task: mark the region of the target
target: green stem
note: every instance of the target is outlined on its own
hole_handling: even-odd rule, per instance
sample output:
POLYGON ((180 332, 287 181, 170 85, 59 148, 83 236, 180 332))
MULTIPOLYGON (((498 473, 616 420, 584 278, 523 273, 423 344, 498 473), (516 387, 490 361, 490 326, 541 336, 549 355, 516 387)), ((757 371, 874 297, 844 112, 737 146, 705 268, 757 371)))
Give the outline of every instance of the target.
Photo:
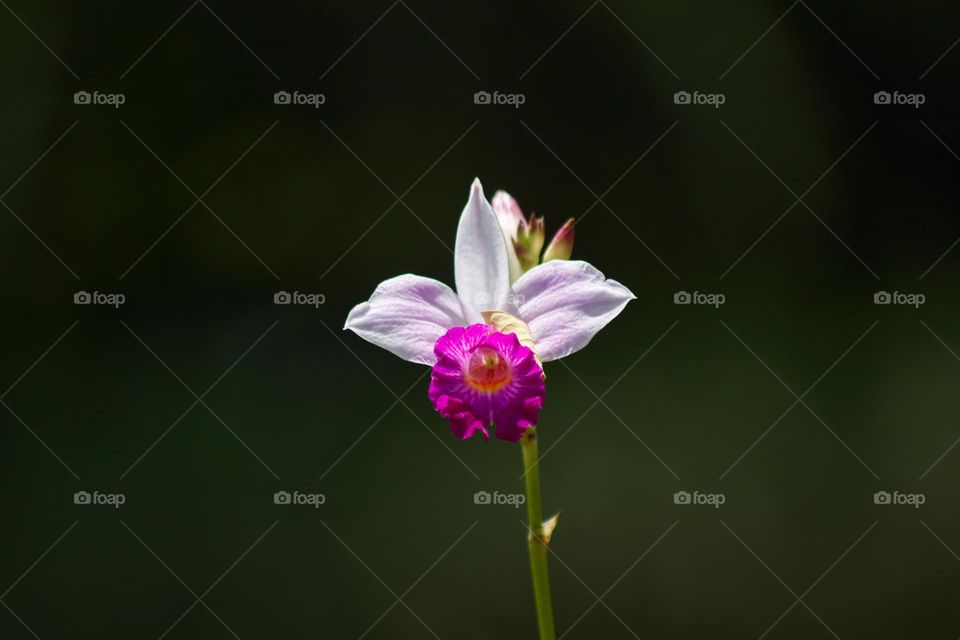
POLYGON ((540 640, 555 640, 555 633, 547 563, 548 555, 547 542, 543 538, 543 524, 537 446, 537 435, 534 428, 528 428, 523 435, 521 442, 525 475, 526 502, 528 515, 528 545, 530 564, 538 623, 540 640))

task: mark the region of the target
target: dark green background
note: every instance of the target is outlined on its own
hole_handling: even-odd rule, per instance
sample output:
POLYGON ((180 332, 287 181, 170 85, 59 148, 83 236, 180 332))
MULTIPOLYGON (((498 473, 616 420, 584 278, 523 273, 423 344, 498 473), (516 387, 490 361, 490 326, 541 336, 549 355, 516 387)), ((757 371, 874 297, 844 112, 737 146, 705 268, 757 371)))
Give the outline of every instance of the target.
POLYGON ((473 504, 476 490, 520 492, 520 452, 507 442, 457 442, 426 400, 425 371, 339 330, 348 311, 386 277, 410 271, 452 283, 451 244, 471 179, 509 190, 553 229, 570 215, 579 218, 575 254, 631 288, 639 298, 584 351, 550 366, 541 430, 545 509, 563 511, 551 565, 558 630, 562 634, 603 595, 566 638, 758 638, 802 595, 767 638, 955 638, 960 634, 957 493, 960 451, 930 468, 958 437, 958 250, 924 273, 960 236, 956 109, 960 48, 922 75, 960 37, 960 9, 955 2, 689 2, 433 3, 33 2, 6 0, 0 19, 3 82, 0 189, 12 184, 74 123, 78 124, 2 199, 69 270, 10 211, 0 210, 2 313, 1 410, 0 638, 231 638, 358 638, 403 594, 367 638, 529 638, 536 635, 520 510, 473 504), (74 291, 122 291, 129 301, 120 309, 73 306, 74 291), (779 416, 800 396, 875 322, 871 330, 799 403, 724 478, 718 479, 779 416), (272 504, 277 489, 325 493, 320 510, 272 504), (672 504, 676 490, 724 493, 721 510, 672 504), (72 504, 77 490, 125 493, 120 510, 72 504), (925 293, 921 309, 873 305, 876 290, 925 293), (215 381, 272 325, 271 331, 186 415, 125 477, 119 478, 196 400, 215 381), (272 104, 277 90, 325 93, 322 109, 272 104), (723 308, 675 306, 677 290, 725 293, 723 308), (924 93, 921 109, 872 104, 875 90, 924 93), (125 93, 121 109, 72 104, 77 90, 125 93), (274 306, 274 291, 325 293, 322 308, 274 306), (525 93, 520 109, 472 104, 477 90, 525 93), (876 125, 803 199, 779 223, 721 280, 724 273, 854 142, 876 125), (674 105, 677 90, 725 93, 723 108, 674 105), (874 491, 923 492, 922 508, 874 505, 874 491), (126 271, 251 145, 277 124, 203 199, 182 220, 121 280, 126 271), (720 81, 719 77, 781 16, 776 26, 720 81), (72 325, 72 329, 24 378, 17 380, 72 325), (676 521, 676 527, 605 593, 676 521), (679 123, 616 183, 674 122, 679 123), (277 525, 217 582, 273 523, 277 525), (132 336, 132 330, 183 382, 132 336))

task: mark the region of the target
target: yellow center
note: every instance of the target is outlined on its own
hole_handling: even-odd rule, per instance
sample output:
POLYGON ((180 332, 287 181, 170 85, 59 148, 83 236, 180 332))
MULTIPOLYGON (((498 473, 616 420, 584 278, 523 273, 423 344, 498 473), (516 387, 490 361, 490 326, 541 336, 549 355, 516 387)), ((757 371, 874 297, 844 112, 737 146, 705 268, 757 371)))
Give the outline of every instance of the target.
POLYGON ((466 366, 464 374, 465 381, 472 388, 485 393, 493 393, 501 389, 512 380, 512 371, 510 365, 498 354, 496 350, 488 346, 481 346, 474 352, 466 366))

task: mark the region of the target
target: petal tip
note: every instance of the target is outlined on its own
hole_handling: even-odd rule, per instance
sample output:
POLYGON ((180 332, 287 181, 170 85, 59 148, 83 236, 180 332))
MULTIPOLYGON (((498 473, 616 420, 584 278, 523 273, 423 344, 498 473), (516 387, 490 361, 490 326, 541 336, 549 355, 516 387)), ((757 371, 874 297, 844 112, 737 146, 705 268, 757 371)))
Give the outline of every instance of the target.
POLYGON ((352 325, 356 319, 357 316, 362 313, 365 308, 369 306, 369 302, 364 302, 354 306, 348 314, 344 322, 342 330, 353 330, 352 325))

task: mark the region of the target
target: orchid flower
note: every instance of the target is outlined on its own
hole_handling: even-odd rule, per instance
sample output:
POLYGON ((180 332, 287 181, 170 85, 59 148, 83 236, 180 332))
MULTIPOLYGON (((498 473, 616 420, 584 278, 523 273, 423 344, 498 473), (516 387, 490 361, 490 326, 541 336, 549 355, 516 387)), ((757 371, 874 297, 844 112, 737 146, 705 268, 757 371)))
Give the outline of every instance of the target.
POLYGON ((560 359, 580 350, 635 297, 625 286, 606 277, 587 262, 570 260, 573 238, 573 220, 563 225, 540 259, 544 238, 544 218, 525 219, 515 200, 503 191, 496 194, 492 207, 485 197, 480 181, 475 179, 459 222, 454 251, 454 276, 456 291, 436 280, 407 273, 381 282, 369 300, 352 308, 344 328, 406 360, 434 367, 429 396, 436 410, 449 420, 454 435, 465 440, 479 430, 489 439, 488 426, 495 423, 498 439, 518 441, 526 428, 535 425, 544 394, 542 363, 560 359))
POLYGON ((432 366, 428 396, 438 412, 448 420, 454 435, 465 440, 479 430, 489 440, 488 426, 495 425, 496 438, 521 443, 529 532, 527 540, 540 640, 555 640, 546 551, 559 516, 542 519, 536 427, 546 391, 542 363, 563 358, 581 349, 635 297, 626 287, 610 279, 585 261, 572 261, 573 219, 566 221, 543 252, 545 220, 532 215, 526 219, 515 200, 503 191, 495 194, 492 205, 486 200, 479 180, 475 180, 459 221, 454 252, 455 291, 437 280, 406 274, 382 281, 368 301, 353 307, 343 327, 406 360, 432 366))

